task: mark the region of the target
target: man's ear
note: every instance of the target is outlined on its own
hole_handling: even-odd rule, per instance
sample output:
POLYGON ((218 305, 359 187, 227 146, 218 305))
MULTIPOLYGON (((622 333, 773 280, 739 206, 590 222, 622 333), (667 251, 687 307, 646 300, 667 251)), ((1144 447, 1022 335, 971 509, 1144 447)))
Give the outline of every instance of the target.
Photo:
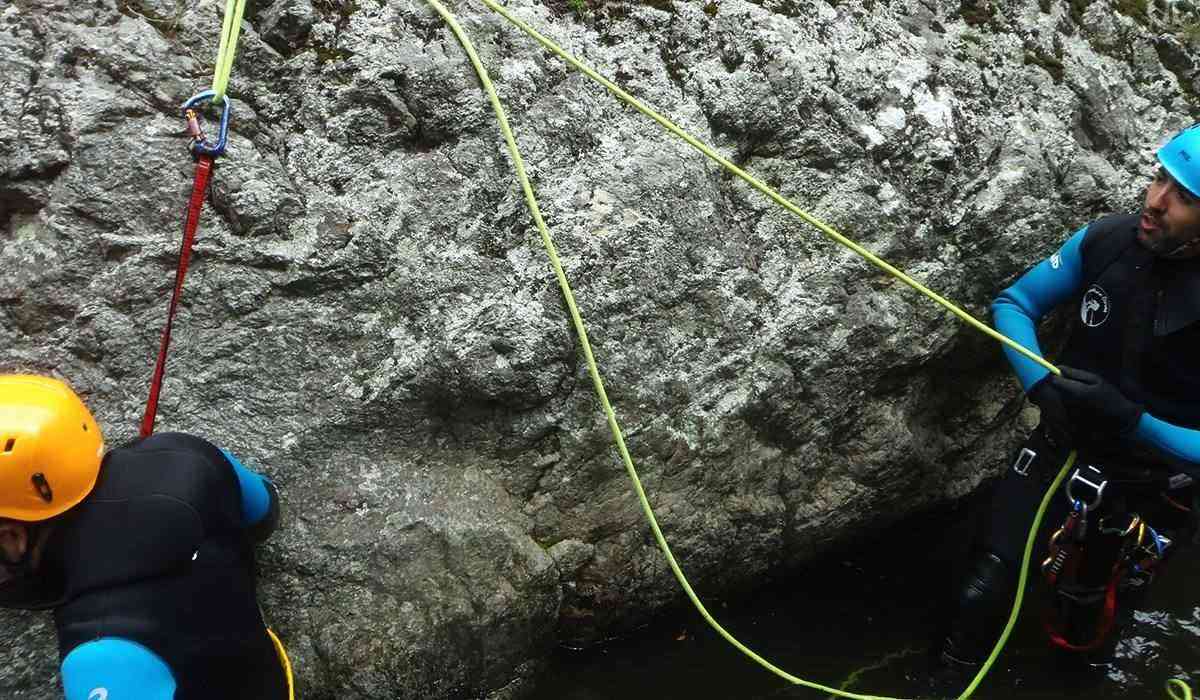
POLYGON ((29 530, 26 524, 21 522, 7 519, 0 519, 0 556, 6 562, 12 564, 19 563, 24 559, 29 546, 29 530))

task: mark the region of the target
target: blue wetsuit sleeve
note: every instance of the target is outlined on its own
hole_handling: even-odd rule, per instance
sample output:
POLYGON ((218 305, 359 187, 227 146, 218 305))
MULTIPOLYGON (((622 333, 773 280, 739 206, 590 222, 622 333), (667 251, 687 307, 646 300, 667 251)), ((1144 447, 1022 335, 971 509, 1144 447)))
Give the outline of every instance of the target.
MULTIPOLYGON (((995 299, 992 305, 994 324, 997 330, 1042 357, 1036 331, 1037 324, 1049 311, 1075 294, 1082 283, 1083 270, 1081 244, 1088 229, 1084 227, 1078 231, 1053 255, 1028 271, 995 299)), ((1026 391, 1048 374, 1048 370, 1005 345, 1004 351, 1023 387, 1026 391)))
POLYGON ((247 468, 229 452, 222 448, 223 453, 235 471, 240 487, 242 513, 245 525, 249 528, 260 523, 269 514, 271 507, 271 497, 265 478, 247 468))
POLYGON ((1188 463, 1191 468, 1185 471, 1192 476, 1200 480, 1200 430, 1184 428, 1167 422, 1146 413, 1140 417, 1134 434, 1136 438, 1151 446, 1188 463))
POLYGON ((76 647, 63 660, 61 670, 66 700, 172 700, 175 694, 176 682, 170 669, 162 659, 142 645, 119 638, 102 638, 76 647))

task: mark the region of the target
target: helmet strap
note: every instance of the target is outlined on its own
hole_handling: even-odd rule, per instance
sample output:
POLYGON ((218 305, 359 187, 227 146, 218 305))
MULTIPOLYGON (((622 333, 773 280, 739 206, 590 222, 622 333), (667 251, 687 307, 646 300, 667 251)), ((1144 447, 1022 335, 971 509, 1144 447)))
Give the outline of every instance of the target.
POLYGON ((37 523, 27 522, 23 524, 26 529, 26 546, 20 557, 10 560, 6 554, 0 554, 3 566, 8 569, 13 578, 25 577, 31 574, 33 569, 33 553, 39 533, 37 523))
POLYGON ((1164 254, 1163 257, 1168 258, 1176 258, 1196 247, 1200 245, 1200 233, 1198 233, 1190 239, 1180 244, 1170 251, 1164 254))

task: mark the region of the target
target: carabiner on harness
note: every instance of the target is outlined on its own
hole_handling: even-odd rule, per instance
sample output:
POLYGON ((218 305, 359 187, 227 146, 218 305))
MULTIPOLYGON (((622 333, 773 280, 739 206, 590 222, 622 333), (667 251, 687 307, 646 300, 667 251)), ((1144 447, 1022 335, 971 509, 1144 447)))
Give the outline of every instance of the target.
POLYGON ((1067 484, 1066 491, 1066 497, 1073 506, 1077 504, 1082 506, 1084 514, 1099 507, 1103 499, 1103 494, 1109 482, 1100 470, 1093 466, 1084 466, 1075 470, 1067 484), (1091 489, 1093 498, 1090 503, 1075 496, 1074 489, 1080 484, 1091 489))
POLYGON ((210 89, 199 93, 186 101, 182 107, 184 117, 187 121, 188 131, 192 139, 189 145, 189 149, 194 156, 207 156, 214 159, 222 155, 226 148, 231 112, 231 104, 228 97, 224 97, 224 104, 218 130, 217 140, 213 142, 206 138, 200 123, 199 114, 199 108, 202 103, 212 102, 216 92, 210 89))
POLYGON ((1140 525, 1136 539, 1127 555, 1130 571, 1134 574, 1150 574, 1151 578, 1156 567, 1163 560, 1166 550, 1174 544, 1171 539, 1158 533, 1155 529, 1142 522, 1140 525), (1147 531, 1150 536, 1148 542, 1146 537, 1147 531))
POLYGON ((1053 586, 1059 577, 1080 552, 1082 548, 1087 529, 1087 510, 1082 502, 1076 500, 1063 526, 1050 535, 1048 550, 1048 556, 1043 560, 1041 568, 1046 581, 1053 586))

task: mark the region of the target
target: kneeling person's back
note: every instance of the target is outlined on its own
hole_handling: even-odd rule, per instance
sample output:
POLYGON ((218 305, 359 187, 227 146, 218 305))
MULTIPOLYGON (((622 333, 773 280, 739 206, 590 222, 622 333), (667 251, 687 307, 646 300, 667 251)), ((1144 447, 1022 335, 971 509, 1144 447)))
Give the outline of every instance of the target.
MULTIPOLYGON (((54 609, 66 699, 127 698, 142 700, 203 698, 284 700, 290 696, 280 650, 267 630, 257 604, 253 544, 269 535, 278 519, 278 496, 269 481, 243 467, 237 459, 201 438, 179 433, 158 434, 106 453, 90 414, 82 421, 95 445, 96 464, 28 464, 30 493, 0 493, 0 543, 5 563, 0 606, 54 609)), ((30 394, 45 393, 42 385, 0 376, 0 405, 17 403, 30 415, 30 394)), ((39 433, 27 430, 13 440, 31 448, 39 433)), ((26 455, 53 453, 53 444, 26 455)), ((16 422, 0 407, 0 422, 16 422)), ((49 386, 51 404, 62 390, 49 386)))

